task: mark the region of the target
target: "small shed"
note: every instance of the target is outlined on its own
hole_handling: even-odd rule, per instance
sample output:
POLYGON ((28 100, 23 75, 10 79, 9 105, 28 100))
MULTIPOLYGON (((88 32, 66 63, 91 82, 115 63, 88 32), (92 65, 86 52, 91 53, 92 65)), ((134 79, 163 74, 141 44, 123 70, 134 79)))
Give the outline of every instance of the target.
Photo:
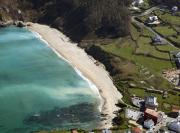
POLYGON ((144 1, 145 0, 133 0, 132 5, 133 6, 137 7, 137 6, 141 5, 144 1))
POLYGON ((177 6, 173 6, 171 10, 173 11, 171 12, 177 12, 178 11, 178 7, 177 6))
POLYGON ((105 129, 101 131, 103 132, 101 133, 112 133, 111 130, 107 129, 105 129))
POLYGON ((151 16, 148 18, 150 22, 158 21, 158 17, 156 16, 151 16))
POLYGON ((176 53, 175 56, 174 54, 175 58, 180 58, 180 52, 176 53))
POLYGON ((156 44, 165 44, 165 43, 162 38, 158 35, 157 35, 152 38, 152 42, 156 44))
POLYGON ((176 58, 175 61, 175 62, 177 69, 180 69, 180 58, 176 58))

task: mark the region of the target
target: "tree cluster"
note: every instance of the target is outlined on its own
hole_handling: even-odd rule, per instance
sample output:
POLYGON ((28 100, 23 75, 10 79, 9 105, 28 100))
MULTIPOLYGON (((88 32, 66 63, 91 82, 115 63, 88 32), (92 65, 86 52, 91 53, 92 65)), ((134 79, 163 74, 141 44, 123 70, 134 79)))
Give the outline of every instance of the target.
POLYGON ((131 2, 131 0, 45 0, 45 2, 43 2, 43 0, 36 1, 38 0, 32 0, 33 6, 36 10, 41 13, 41 17, 39 18, 39 22, 44 23, 50 24, 53 26, 62 30, 66 33, 69 34, 71 38, 78 41, 80 40, 85 36, 92 33, 98 36, 99 37, 110 37, 125 36, 129 34, 129 12, 127 7, 128 7, 131 2))

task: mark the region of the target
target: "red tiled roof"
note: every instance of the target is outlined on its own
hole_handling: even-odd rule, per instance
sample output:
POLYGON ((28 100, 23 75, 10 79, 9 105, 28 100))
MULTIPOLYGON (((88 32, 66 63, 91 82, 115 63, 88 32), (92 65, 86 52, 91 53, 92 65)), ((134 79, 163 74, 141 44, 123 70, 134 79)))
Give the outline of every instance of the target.
POLYGON ((172 108, 172 112, 179 112, 180 111, 180 107, 178 106, 173 105, 172 108))
POLYGON ((73 129, 72 128, 71 133, 77 133, 79 132, 75 129, 73 129))
POLYGON ((145 113, 149 114, 153 116, 158 117, 159 113, 154 110, 150 109, 147 108, 145 111, 145 113))
POLYGON ((132 133, 142 133, 142 130, 138 127, 136 127, 132 129, 132 133))

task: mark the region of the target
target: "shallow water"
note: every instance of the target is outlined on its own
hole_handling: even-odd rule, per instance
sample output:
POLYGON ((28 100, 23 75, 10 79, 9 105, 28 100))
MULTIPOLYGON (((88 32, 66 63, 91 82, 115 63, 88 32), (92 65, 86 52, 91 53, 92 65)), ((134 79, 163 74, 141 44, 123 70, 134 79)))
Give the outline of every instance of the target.
POLYGON ((76 72, 68 63, 61 59, 42 41, 31 32, 24 28, 9 27, 0 29, 0 133, 24 133, 37 130, 57 128, 64 129, 74 128, 77 127, 89 129, 96 127, 100 120, 100 114, 98 110, 99 102, 98 94, 93 91, 87 81, 86 81, 79 75, 76 72))

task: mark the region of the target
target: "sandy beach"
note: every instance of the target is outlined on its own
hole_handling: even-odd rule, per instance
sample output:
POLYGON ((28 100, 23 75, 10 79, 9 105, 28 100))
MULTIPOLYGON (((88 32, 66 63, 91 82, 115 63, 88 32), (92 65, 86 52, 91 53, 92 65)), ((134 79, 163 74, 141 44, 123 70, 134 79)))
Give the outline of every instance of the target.
POLYGON ((32 23, 27 27, 31 30, 40 34, 44 40, 46 40, 51 48, 52 48, 70 62, 72 66, 73 66, 82 72, 83 75, 96 85, 104 102, 103 105, 102 110, 102 114, 107 114, 106 120, 102 121, 101 125, 100 123, 100 128, 108 128, 112 127, 112 120, 115 116, 114 112, 118 110, 118 108, 115 104, 122 98, 122 96, 114 85, 108 73, 103 67, 99 66, 96 65, 93 60, 87 55, 85 51, 77 46, 77 44, 73 43, 69 40, 69 38, 64 35, 59 31, 48 26, 32 23))

